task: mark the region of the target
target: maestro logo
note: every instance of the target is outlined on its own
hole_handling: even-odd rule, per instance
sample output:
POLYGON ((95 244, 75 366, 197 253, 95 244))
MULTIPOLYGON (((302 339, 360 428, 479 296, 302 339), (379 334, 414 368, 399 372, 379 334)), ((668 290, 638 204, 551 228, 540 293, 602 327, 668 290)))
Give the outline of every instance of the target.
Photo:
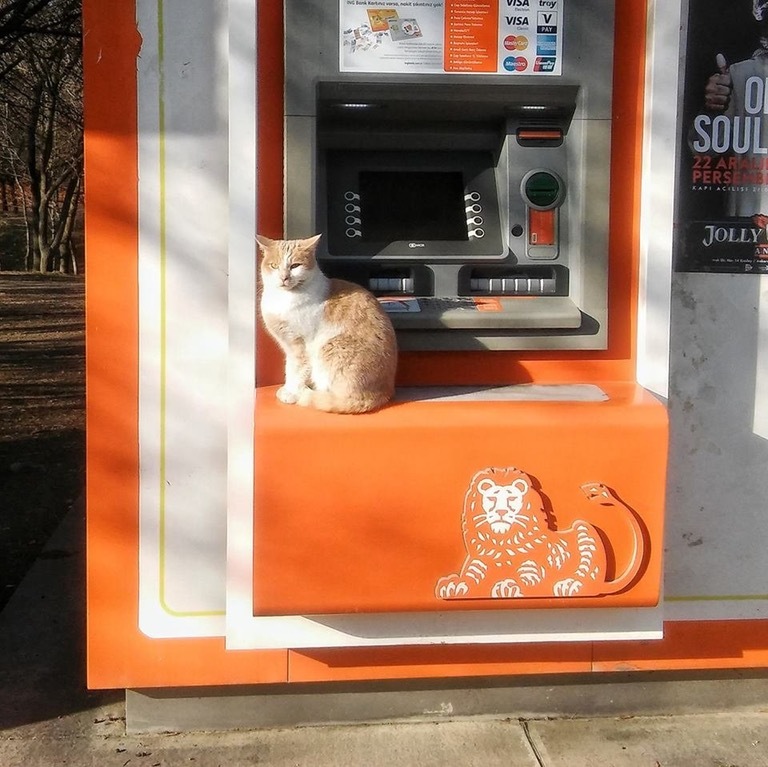
POLYGON ((526 70, 528 66, 528 62, 526 58, 521 56, 509 56, 504 59, 503 65, 506 71, 513 72, 521 72, 526 70))

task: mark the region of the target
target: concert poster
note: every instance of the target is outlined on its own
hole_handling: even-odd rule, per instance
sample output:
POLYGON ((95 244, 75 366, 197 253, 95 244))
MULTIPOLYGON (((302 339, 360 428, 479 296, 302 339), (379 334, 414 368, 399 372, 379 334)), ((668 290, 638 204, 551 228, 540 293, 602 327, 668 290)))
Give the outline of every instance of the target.
POLYGON ((677 187, 675 269, 680 272, 747 273, 768 273, 768 0, 736 0, 727 4, 713 0, 689 0, 681 117, 680 152, 677 187))

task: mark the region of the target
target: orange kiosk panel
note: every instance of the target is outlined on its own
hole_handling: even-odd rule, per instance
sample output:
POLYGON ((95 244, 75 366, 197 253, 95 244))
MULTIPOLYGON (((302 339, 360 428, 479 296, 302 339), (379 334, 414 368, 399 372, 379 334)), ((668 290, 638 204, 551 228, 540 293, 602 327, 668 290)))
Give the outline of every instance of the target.
POLYGON ((401 401, 366 417, 328 415, 278 403, 271 387, 259 389, 256 406, 254 569, 254 612, 260 615, 316 614, 579 606, 653 606, 659 599, 666 457, 666 414, 654 397, 633 384, 606 384, 604 402, 401 401))

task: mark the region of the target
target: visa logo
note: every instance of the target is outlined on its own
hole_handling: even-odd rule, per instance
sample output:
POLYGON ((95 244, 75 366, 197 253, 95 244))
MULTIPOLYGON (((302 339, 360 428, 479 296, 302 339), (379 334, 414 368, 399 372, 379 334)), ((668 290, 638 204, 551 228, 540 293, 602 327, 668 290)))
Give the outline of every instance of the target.
POLYGON ((529 24, 529 16, 506 16, 505 18, 508 26, 516 26, 527 27, 529 24))
POLYGON ((529 0, 506 0, 507 4, 507 7, 520 8, 524 8, 526 9, 530 8, 530 4, 529 0))

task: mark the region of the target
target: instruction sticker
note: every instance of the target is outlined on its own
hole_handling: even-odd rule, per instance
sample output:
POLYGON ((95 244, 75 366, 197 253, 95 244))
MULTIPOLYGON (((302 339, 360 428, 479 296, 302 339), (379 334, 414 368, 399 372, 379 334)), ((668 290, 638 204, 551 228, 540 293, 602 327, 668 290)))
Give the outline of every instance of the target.
POLYGON ((404 0, 340 0, 340 71, 366 73, 432 73, 534 75, 562 75, 564 0, 404 0))

